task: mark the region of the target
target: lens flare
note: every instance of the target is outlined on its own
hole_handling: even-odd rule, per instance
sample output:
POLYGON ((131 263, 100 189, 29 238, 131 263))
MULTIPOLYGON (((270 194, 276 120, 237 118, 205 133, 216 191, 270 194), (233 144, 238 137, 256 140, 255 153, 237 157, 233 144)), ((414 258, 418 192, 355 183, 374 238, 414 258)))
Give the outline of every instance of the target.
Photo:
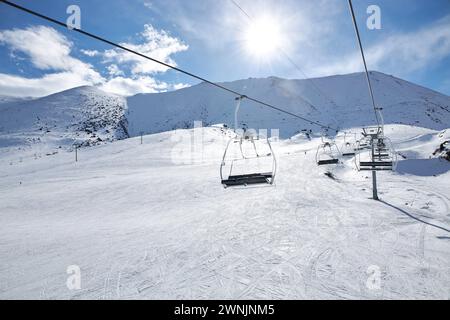
POLYGON ((250 25, 245 36, 245 44, 247 52, 252 56, 261 59, 270 59, 278 50, 282 44, 283 34, 281 30, 280 25, 273 17, 267 16, 256 18, 250 25))

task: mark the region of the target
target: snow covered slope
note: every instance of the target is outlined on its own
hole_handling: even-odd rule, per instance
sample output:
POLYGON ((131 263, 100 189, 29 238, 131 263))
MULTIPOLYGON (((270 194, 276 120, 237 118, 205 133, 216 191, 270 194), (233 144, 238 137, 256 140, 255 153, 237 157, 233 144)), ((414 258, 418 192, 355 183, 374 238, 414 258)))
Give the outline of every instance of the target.
POLYGON ((279 164, 276 186, 267 188, 222 189, 218 171, 227 136, 219 127, 169 132, 145 136, 142 146, 138 137, 80 150, 78 163, 74 163, 73 154, 67 153, 0 166, 0 298, 83 299, 149 298, 154 299, 227 299, 299 299, 310 298, 348 299, 431 298, 449 299, 450 293, 450 163, 428 157, 441 139, 439 131, 402 125, 391 125, 386 128, 399 151, 408 158, 399 163, 399 173, 379 173, 380 202, 371 201, 369 174, 356 172, 352 158, 333 168, 316 167, 314 157, 320 138, 306 139, 300 135, 274 144, 279 164), (66 284, 68 277, 67 268, 72 265, 80 266, 81 274, 81 290, 69 290, 66 284), (200 135, 201 149, 191 145, 200 135), (329 170, 334 179, 325 176, 329 170))
MULTIPOLYGON (((226 87, 275 105, 289 111, 330 126, 341 128, 350 128, 365 125, 373 124, 375 120, 370 102, 364 73, 358 73, 310 80, 287 80, 273 77, 265 79, 249 79, 222 84, 226 87)), ((206 126, 217 123, 224 123, 234 126, 234 115, 235 101, 232 95, 205 84, 201 84, 174 92, 155 94, 143 94, 128 98, 128 109, 127 116, 130 134, 135 137, 139 132, 154 133, 181 128, 191 128, 194 120, 202 120, 206 126)), ((377 104, 384 108, 384 116, 387 124, 402 123, 437 130, 442 130, 448 127, 450 122, 450 97, 413 84, 403 80, 377 72, 371 72, 377 104)), ((244 100, 239 118, 240 122, 247 124, 249 128, 260 129, 280 129, 280 135, 284 138, 292 137, 302 129, 320 131, 317 127, 288 116, 244 100)))
POLYGON ((31 100, 6 101, 0 104, 0 147, 1 152, 20 149, 26 152, 43 154, 56 152, 60 149, 71 149, 75 144, 84 146, 96 144, 105 141, 111 141, 128 137, 126 120, 124 116, 126 103, 124 98, 114 95, 105 93, 93 87, 80 87, 42 98, 31 100))
MULTIPOLYGON (((0 98, 0 153, 9 150, 25 149, 30 154, 40 156, 57 152, 59 148, 72 149, 74 145, 92 145, 147 133, 157 133, 182 128, 192 128, 195 121, 203 121, 204 126, 220 123, 234 125, 234 96, 203 83, 173 92, 154 94, 142 94, 127 98, 106 93, 91 87, 77 88, 39 99, 12 101, 7 98, 0 98)), ((292 112, 333 127, 350 128, 374 123, 374 118, 368 95, 364 74, 359 73, 308 80, 287 80, 273 77, 265 79, 248 79, 222 84, 227 87, 270 103, 292 112)), ((447 129, 450 120, 450 97, 378 72, 371 72, 378 104, 383 107, 386 123, 399 123, 437 130, 447 129)), ((321 129, 292 117, 244 100, 239 117, 240 125, 246 124, 249 128, 260 129, 272 129, 280 129, 281 137, 288 138, 303 130, 321 131, 321 129)))
MULTIPOLYGON (((268 188, 223 189, 219 180, 219 164, 230 133, 219 127, 167 131, 174 128, 191 127, 194 120, 203 120, 205 125, 233 122, 234 97, 203 84, 169 93, 135 96, 126 99, 88 87, 77 88, 37 100, 6 101, 0 104, 0 299, 18 298, 107 299, 112 298, 195 299, 199 298, 224 299, 381 298, 450 298, 450 162, 442 159, 450 136, 449 97, 380 73, 373 73, 377 99, 384 108, 387 135, 392 139, 400 156, 397 172, 379 174, 380 202, 371 201, 370 174, 356 172, 353 159, 342 159, 339 165, 326 168, 315 165, 315 154, 320 141, 317 128, 248 103, 243 103, 240 121, 252 128, 280 129, 282 140, 273 142, 279 166, 276 185, 268 188), (74 265, 81 269, 81 290, 69 290, 67 268, 74 265), (73 144, 92 145, 78 151, 78 162, 74 161, 73 144), (314 129, 311 140, 297 133, 303 129, 314 129), (126 137, 139 135, 140 131, 154 134, 144 136, 142 145, 138 137, 116 141, 126 137), (60 148, 70 152, 54 152, 60 148)), ((315 79, 315 84, 336 102, 331 102, 304 80, 250 79, 224 84, 229 87, 327 124, 360 132, 360 126, 374 122, 362 73, 349 75, 315 79)), ((345 142, 339 134, 336 139, 339 146, 345 142)))

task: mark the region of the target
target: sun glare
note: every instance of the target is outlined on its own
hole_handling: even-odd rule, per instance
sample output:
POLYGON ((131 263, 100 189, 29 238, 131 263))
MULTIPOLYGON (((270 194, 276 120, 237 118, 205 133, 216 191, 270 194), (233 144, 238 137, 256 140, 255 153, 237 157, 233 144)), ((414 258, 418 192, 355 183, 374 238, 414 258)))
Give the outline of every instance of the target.
POLYGON ((260 59, 268 59, 273 56, 282 44, 282 34, 279 23, 273 18, 268 16, 264 16, 253 21, 246 32, 245 41, 246 48, 249 54, 260 59))

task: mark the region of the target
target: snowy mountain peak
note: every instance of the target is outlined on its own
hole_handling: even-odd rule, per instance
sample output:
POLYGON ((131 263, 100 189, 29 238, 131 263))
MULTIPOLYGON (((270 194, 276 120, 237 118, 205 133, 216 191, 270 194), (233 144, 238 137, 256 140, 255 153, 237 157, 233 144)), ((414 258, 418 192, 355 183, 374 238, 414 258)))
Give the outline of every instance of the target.
POLYGON ((55 149, 70 148, 74 145, 88 146, 106 141, 112 141, 128 137, 126 120, 124 115, 126 107, 126 100, 119 96, 103 92, 95 87, 85 86, 71 89, 45 97, 31 100, 10 101, 0 104, 0 147, 9 147, 28 148, 38 144, 45 148, 55 149))
MULTIPOLYGON (((225 87, 275 105, 283 109, 329 126, 343 129, 373 124, 375 120, 367 88, 365 74, 361 73, 346 74, 321 78, 301 80, 290 80, 273 77, 265 78, 254 78, 221 83, 225 87)), ((233 95, 204 83, 178 91, 161 94, 144 94, 128 98, 128 117, 130 135, 135 136, 140 132, 153 133, 187 127, 192 127, 194 120, 201 120, 206 125, 217 123, 233 124, 235 103, 233 95)), ((450 97, 397 78, 378 72, 370 72, 377 104, 384 109, 385 123, 399 123, 439 130, 445 129, 450 121, 450 97)), ((278 128, 282 137, 290 137, 302 130, 321 131, 318 127, 248 101, 244 101, 238 119, 252 128, 278 128)))
MULTIPOLYGON (((104 92, 94 87, 84 86, 71 89, 42 98, 29 100, 4 100, 0 105, 0 147, 15 148, 26 148, 36 144, 52 148, 71 148, 75 145, 87 146, 139 135, 163 132, 181 128, 192 128, 195 121, 202 121, 204 126, 220 123, 234 126, 235 96, 205 83, 171 92, 151 94, 140 94, 127 98, 104 92)), ((364 73, 355 73, 303 80, 289 80, 276 77, 247 79, 221 83, 225 87, 258 99, 325 125, 341 129, 365 126, 375 123, 364 73)), ((383 73, 372 71, 371 75, 377 104, 383 108, 384 117, 387 124, 407 124, 437 130, 447 129, 450 118, 450 97, 383 73)), ((281 138, 288 138, 304 130, 320 132, 321 128, 293 117, 244 99, 238 118, 239 124, 256 129, 279 129, 281 138)))

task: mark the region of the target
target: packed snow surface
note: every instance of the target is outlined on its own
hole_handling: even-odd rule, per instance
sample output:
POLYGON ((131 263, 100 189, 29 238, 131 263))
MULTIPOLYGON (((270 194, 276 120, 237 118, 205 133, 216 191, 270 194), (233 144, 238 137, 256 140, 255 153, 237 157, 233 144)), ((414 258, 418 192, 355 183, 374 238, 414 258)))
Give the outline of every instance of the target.
MULTIPOLYGON (((341 164, 330 167, 318 167, 315 162, 316 150, 321 141, 317 136, 309 140, 302 134, 273 143, 279 166, 275 187, 224 189, 219 181, 219 167, 223 151, 229 136, 226 131, 218 127, 174 131, 144 136, 142 145, 139 137, 79 150, 79 161, 75 162, 75 152, 62 152, 52 156, 21 159, 5 154, 0 159, 0 298, 81 299, 333 299, 450 298, 450 162, 431 156, 445 135, 442 131, 403 125, 389 125, 386 130, 402 157, 396 173, 385 172, 378 175, 381 202, 372 201, 370 173, 356 172, 353 159, 343 159, 341 164), (77 265, 81 271, 81 289, 69 290, 66 284, 68 278, 67 267, 77 265)), ((343 143, 342 135, 337 137, 338 145, 343 143)))
MULTIPOLYGON (((204 83, 173 92, 127 97, 112 95, 91 87, 76 88, 39 99, 13 99, 0 96, 0 298, 83 299, 322 299, 450 298, 450 162, 446 160, 450 138, 450 97, 385 74, 373 72, 372 76, 377 103, 383 110, 386 123, 385 134, 392 139, 400 160, 395 172, 378 173, 380 202, 373 201, 370 174, 356 171, 354 158, 341 158, 339 165, 320 167, 316 166, 316 151, 321 142, 319 128, 283 114, 266 109, 244 100, 239 115, 239 126, 261 129, 279 129, 281 140, 271 138, 278 166, 275 185, 271 187, 224 189, 220 183, 219 170, 224 149, 232 133, 219 124, 233 125, 235 98, 204 83), (66 281, 72 277, 73 266, 79 267, 81 274, 80 290, 70 290, 66 281), (204 128, 192 129, 195 120, 203 121, 204 128)), ((360 135, 361 127, 375 123, 363 73, 308 80, 288 80, 277 78, 240 80, 222 85, 341 130, 329 133, 341 150, 351 135, 343 135, 344 130, 360 135)))

